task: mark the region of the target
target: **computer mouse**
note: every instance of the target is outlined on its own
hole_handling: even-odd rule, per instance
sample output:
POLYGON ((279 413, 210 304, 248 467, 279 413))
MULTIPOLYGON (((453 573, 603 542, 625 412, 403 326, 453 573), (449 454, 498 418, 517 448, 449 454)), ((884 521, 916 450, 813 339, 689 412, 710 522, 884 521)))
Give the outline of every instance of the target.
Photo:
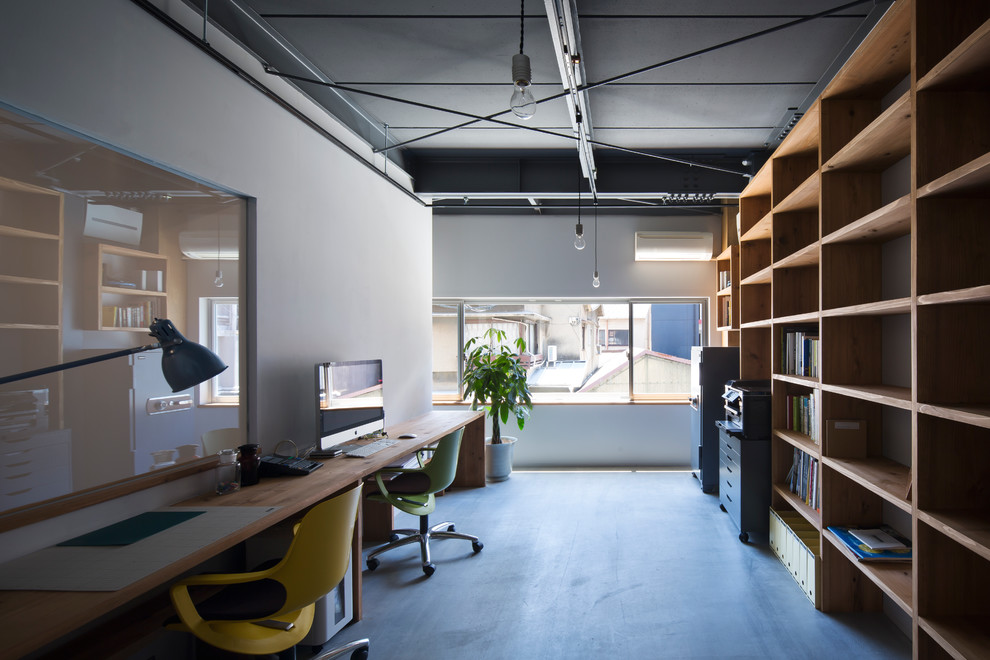
POLYGON ((401 434, 397 437, 400 439, 413 439, 417 437, 416 434, 408 433, 403 433, 405 434, 401 434))

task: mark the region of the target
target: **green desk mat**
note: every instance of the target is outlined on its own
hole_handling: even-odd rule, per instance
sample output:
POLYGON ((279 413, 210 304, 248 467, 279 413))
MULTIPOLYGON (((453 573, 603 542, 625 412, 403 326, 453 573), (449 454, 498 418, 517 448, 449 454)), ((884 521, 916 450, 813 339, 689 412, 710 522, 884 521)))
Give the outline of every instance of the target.
POLYGON ((105 527, 59 543, 58 546, 122 546, 131 544, 162 531, 196 516, 201 515, 205 511, 150 511, 124 520, 105 527))

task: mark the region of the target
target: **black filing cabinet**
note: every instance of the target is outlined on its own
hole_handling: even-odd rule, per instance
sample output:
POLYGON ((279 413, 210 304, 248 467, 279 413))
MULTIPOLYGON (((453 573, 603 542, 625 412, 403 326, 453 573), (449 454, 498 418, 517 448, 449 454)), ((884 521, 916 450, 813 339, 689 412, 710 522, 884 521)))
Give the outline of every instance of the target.
POLYGON ((739 432, 728 429, 725 422, 719 421, 717 425, 719 434, 719 490, 720 508, 727 513, 740 530, 739 539, 748 543, 750 533, 768 534, 769 530, 769 512, 771 491, 770 468, 770 438, 754 439, 745 437, 739 432))

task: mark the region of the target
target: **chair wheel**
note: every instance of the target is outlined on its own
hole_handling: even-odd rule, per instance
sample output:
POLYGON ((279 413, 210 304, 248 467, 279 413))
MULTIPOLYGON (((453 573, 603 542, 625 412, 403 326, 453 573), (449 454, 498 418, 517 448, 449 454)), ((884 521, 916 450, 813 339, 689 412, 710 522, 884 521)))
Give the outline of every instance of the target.
POLYGON ((392 542, 398 541, 401 537, 397 534, 393 533, 389 536, 389 541, 392 542))
POLYGON ((376 558, 369 558, 366 563, 367 563, 367 567, 369 571, 373 571, 380 565, 380 561, 376 558))
POLYGON ((723 512, 727 512, 727 510, 724 505, 720 503, 719 506, 720 510, 723 512))
POLYGON ((749 536, 747 532, 741 532, 739 535, 739 540, 744 543, 748 543, 749 539, 749 536))
POLYGON ((476 542, 472 542, 472 547, 474 552, 477 553, 481 551, 483 549, 484 545, 481 541, 474 541, 476 542))
POLYGON ((367 660, 369 656, 369 649, 366 647, 361 647, 353 652, 351 655, 351 660, 367 660))
POLYGON ((429 563, 422 566, 424 574, 428 577, 433 575, 436 569, 436 565, 429 563))
POLYGON ((454 524, 450 524, 447 530, 449 532, 454 532, 455 530, 455 526, 454 524))

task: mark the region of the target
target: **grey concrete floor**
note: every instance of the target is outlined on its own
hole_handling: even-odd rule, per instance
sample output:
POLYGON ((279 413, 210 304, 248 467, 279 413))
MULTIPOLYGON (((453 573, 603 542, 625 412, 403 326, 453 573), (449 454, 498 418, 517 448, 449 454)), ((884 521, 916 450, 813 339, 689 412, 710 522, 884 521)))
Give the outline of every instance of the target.
MULTIPOLYGON (((827 614, 816 611, 762 539, 743 545, 729 517, 719 510, 717 497, 705 495, 689 472, 515 472, 507 482, 489 484, 485 489, 451 491, 440 499, 430 522, 455 521, 458 530, 480 536, 486 548, 473 555, 469 541, 441 540, 431 546, 437 573, 427 579, 421 571, 417 546, 408 546, 383 554, 377 571, 364 571, 364 619, 340 631, 329 645, 367 636, 371 641, 371 659, 410 660, 476 659, 480 660, 618 658, 887 659, 911 657, 911 639, 880 613, 827 614)), ((397 527, 418 527, 415 517, 396 513, 397 527)))

